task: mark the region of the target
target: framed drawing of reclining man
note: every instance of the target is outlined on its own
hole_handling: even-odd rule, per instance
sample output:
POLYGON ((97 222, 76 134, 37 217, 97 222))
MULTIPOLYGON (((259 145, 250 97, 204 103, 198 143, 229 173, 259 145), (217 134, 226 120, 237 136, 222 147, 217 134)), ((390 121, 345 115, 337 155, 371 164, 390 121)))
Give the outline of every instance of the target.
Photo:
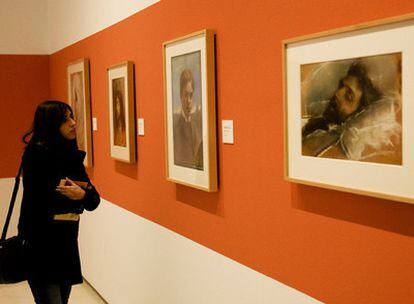
POLYGON ((410 185, 414 179, 414 111, 414 87, 408 84, 414 80, 414 70, 406 68, 414 64, 414 44, 400 36, 414 35, 414 16, 404 16, 287 40, 283 42, 284 59, 286 178, 291 181, 411 203, 414 203, 414 188, 410 185))

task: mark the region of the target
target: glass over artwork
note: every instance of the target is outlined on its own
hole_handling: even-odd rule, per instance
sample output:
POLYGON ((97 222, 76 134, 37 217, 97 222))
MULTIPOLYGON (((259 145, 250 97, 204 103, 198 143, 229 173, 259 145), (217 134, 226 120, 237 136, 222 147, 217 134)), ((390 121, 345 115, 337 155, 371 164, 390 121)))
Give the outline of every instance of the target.
POLYGON ((402 109, 401 82, 402 72, 401 63, 402 53, 395 53, 372 56, 300 65, 301 87, 302 151, 302 155, 307 156, 359 161, 398 165, 402 165, 402 109))
POLYGON ((174 162, 175 165, 199 170, 203 170, 203 133, 202 127, 201 68, 201 57, 200 50, 196 52, 190 53, 174 57, 171 60, 172 90, 173 104, 173 132, 174 162))
POLYGON ((121 78, 116 78, 112 80, 112 90, 113 112, 113 144, 117 146, 126 147, 127 143, 126 142, 126 124, 125 101, 125 80, 122 76, 121 78))
POLYGON ((74 116, 76 122, 77 143, 80 150, 86 151, 85 134, 85 121, 84 123, 85 111, 84 105, 85 103, 84 99, 83 76, 83 72, 77 72, 70 74, 70 83, 71 99, 70 101, 73 106, 74 116))

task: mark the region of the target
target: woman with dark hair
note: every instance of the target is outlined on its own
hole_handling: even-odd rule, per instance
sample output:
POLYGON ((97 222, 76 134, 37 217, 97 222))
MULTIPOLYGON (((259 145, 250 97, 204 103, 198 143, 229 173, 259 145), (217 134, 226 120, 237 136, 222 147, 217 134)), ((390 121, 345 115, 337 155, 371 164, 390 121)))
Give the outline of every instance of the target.
POLYGON ((71 107, 65 103, 57 101, 46 101, 39 105, 36 110, 32 128, 23 138, 26 145, 23 157, 23 183, 24 189, 19 222, 19 233, 27 242, 28 255, 27 262, 29 276, 28 281, 36 304, 67 304, 72 285, 82 283, 82 277, 78 245, 79 215, 85 210, 92 211, 100 204, 99 194, 91 183, 83 165, 85 152, 78 150, 76 139, 76 125, 71 107))

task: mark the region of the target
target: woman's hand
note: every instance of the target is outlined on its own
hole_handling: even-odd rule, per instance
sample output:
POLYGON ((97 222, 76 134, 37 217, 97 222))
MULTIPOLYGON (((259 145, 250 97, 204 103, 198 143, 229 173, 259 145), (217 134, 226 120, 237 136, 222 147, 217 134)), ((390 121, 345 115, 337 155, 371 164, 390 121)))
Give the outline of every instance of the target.
POLYGON ((84 198, 86 193, 83 189, 70 179, 66 177, 66 180, 65 185, 59 185, 56 189, 56 191, 70 199, 75 200, 80 200, 84 198))

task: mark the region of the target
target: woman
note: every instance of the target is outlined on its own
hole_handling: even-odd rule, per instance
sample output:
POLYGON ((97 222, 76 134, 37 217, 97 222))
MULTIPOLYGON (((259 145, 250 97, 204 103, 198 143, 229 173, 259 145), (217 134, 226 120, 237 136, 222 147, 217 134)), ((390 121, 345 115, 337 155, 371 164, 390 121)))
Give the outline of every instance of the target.
POLYGON ((32 129, 22 139, 27 144, 23 157, 23 180, 24 190, 19 223, 19 233, 28 243, 28 265, 29 277, 28 281, 36 304, 67 304, 72 285, 82 283, 82 276, 77 239, 79 226, 79 215, 85 209, 90 211, 96 209, 100 201, 99 194, 91 184, 83 165, 85 152, 78 150, 76 139, 76 124, 73 118, 73 112, 69 105, 58 101, 46 101, 38 106, 36 110, 32 129))

